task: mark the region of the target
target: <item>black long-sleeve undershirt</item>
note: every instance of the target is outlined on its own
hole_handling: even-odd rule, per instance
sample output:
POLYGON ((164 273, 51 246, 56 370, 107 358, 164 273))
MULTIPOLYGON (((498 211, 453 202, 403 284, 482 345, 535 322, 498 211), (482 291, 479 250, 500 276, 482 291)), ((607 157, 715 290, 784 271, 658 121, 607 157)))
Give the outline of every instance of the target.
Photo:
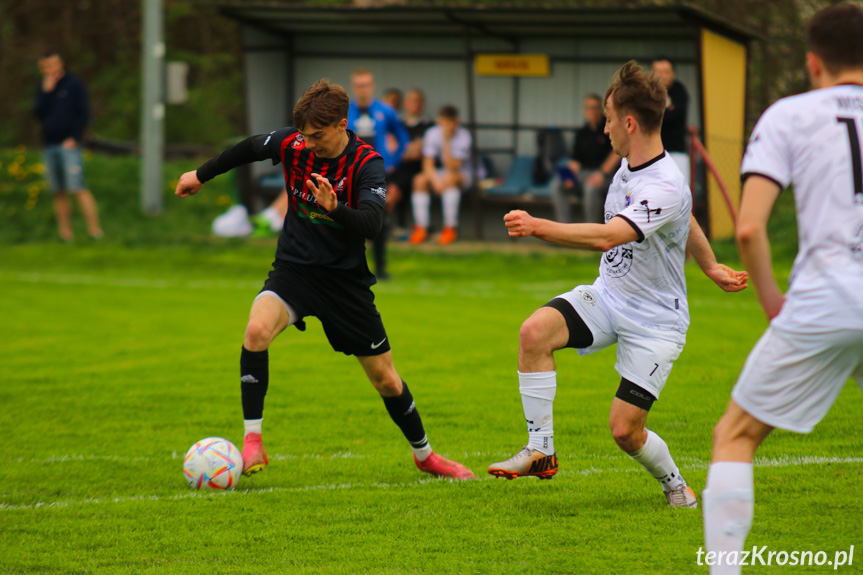
MULTIPOLYGON (((265 149, 263 143, 269 135, 265 134, 250 137, 227 149, 219 155, 212 158, 199 167, 196 172, 199 181, 204 183, 239 166, 271 158, 269 154, 263 153, 265 149)), ((357 209, 353 209, 341 204, 327 214, 335 221, 350 231, 369 239, 374 239, 381 232, 384 216, 384 207, 372 201, 361 201, 357 209)))
POLYGON ((356 210, 340 204, 333 210, 327 213, 331 218, 347 229, 358 234, 367 239, 374 239, 381 232, 384 216, 384 208, 375 202, 367 201, 361 202, 356 210))
POLYGON ((198 168, 196 173, 199 181, 204 183, 237 167, 270 158, 269 154, 265 153, 265 149, 262 145, 255 146, 256 140, 264 141, 267 135, 256 135, 248 138, 232 146, 206 162, 198 168))

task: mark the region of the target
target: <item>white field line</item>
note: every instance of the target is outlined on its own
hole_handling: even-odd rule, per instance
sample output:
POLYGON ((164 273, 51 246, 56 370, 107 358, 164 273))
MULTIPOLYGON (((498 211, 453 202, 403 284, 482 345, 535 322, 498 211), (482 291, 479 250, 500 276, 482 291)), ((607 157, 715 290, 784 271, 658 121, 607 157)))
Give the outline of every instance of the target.
MULTIPOLYGON (((18 463, 51 464, 73 462, 95 462, 100 461, 122 463, 129 463, 157 461, 163 459, 145 456, 128 457, 128 456, 81 454, 72 454, 68 455, 54 455, 44 458, 10 458, 6 461, 18 463)), ((321 454, 268 454, 269 459, 279 461, 301 459, 323 460, 328 459, 361 459, 367 456, 348 452, 337 452, 329 455, 321 454)), ((184 455, 174 451, 169 458, 175 460, 183 459, 184 455)))
MULTIPOLYGON (((97 504, 142 501, 171 501, 193 498, 223 496, 246 496, 269 493, 283 493, 370 488, 384 489, 421 486, 439 480, 435 478, 429 477, 412 482, 390 483, 355 483, 325 484, 291 487, 272 487, 261 489, 231 491, 218 493, 210 492, 191 492, 167 496, 150 495, 125 496, 109 498, 91 498, 69 501, 39 502, 31 504, 8 504, 0 502, 0 511, 60 508, 97 504)), ((775 468, 818 465, 863 463, 863 457, 787 456, 775 458, 755 458, 755 467, 775 468)), ((129 462, 150 461, 155 458, 85 455, 66 455, 32 460, 16 459, 10 461, 44 464, 83 461, 129 462)), ((641 473, 641 468, 634 464, 623 467, 601 468, 593 466, 582 469, 561 469, 559 475, 589 476, 610 473, 641 473)), ((339 452, 330 455, 310 454, 275 454, 270 456, 272 460, 365 458, 365 456, 348 452, 339 452)), ((686 457, 680 468, 687 470, 702 470, 707 468, 709 461, 686 457)), ((505 453, 478 453, 465 454, 488 458, 505 456, 505 453)), ((492 480, 496 479, 480 472, 479 480, 492 480)), ((181 458, 176 452, 170 457, 171 461, 181 458)))
POLYGON ((34 509, 66 508, 76 506, 82 506, 105 503, 122 503, 140 501, 171 501, 194 498, 220 497, 233 497, 273 493, 281 493, 355 489, 360 488, 373 488, 384 489, 410 487, 426 484, 440 480, 433 477, 426 477, 413 482, 388 483, 380 482, 368 484, 344 483, 289 487, 272 487, 260 489, 244 490, 231 490, 219 492, 213 491, 195 491, 167 496, 149 495, 125 496, 105 498, 89 498, 81 500, 61 501, 47 503, 39 502, 32 504, 21 504, 17 505, 0 503, 0 511, 8 511, 34 509))

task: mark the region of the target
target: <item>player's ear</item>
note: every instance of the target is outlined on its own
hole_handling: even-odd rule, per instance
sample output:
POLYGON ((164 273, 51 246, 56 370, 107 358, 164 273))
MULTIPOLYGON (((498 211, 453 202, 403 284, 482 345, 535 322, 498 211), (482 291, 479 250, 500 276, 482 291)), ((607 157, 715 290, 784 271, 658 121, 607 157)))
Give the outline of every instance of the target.
POLYGON ((347 118, 344 118, 339 121, 338 125, 339 131, 345 131, 347 128, 347 118))
POLYGON ((820 86, 816 83, 823 73, 823 63, 816 53, 812 52, 806 52, 806 66, 810 80, 814 87, 818 87, 820 86))

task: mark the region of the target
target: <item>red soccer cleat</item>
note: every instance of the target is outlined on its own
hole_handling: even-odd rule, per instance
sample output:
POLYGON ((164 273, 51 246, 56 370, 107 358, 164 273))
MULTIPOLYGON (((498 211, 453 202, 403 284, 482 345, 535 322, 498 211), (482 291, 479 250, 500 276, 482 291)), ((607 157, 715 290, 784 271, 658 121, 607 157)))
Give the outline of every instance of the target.
POLYGON ((415 465, 422 471, 438 477, 443 477, 458 480, 466 480, 475 479, 475 476, 468 468, 461 464, 447 459, 435 453, 433 453, 422 462, 414 455, 415 465))
POLYGON ((243 465, 243 475, 248 477, 255 473, 262 471, 268 464, 268 460, 265 449, 262 443, 262 435, 257 433, 248 433, 245 437, 242 451, 243 465))

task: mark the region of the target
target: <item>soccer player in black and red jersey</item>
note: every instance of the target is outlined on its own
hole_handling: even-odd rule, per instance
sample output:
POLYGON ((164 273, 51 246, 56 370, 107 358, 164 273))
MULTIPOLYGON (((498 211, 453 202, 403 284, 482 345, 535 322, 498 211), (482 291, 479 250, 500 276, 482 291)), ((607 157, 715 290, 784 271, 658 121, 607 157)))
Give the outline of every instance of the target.
POLYGON ((310 87, 297 102, 293 114, 294 126, 246 139, 179 178, 175 194, 183 198, 198 193, 206 181, 241 165, 269 159, 283 167, 290 202, 271 271, 252 305, 241 354, 241 388, 245 427, 243 454, 245 476, 262 470, 269 463, 262 442, 263 405, 269 382, 268 347, 277 335, 293 324, 303 332, 305 316, 317 316, 334 351, 356 356, 375 389, 379 392, 390 415, 410 443, 417 468, 432 475, 457 479, 473 479, 472 471, 433 452, 410 391, 394 367, 390 345, 370 287, 376 282, 365 261, 365 238, 372 239, 381 231, 386 195, 385 169, 382 157, 347 128, 349 97, 342 87, 322 79, 310 87))

